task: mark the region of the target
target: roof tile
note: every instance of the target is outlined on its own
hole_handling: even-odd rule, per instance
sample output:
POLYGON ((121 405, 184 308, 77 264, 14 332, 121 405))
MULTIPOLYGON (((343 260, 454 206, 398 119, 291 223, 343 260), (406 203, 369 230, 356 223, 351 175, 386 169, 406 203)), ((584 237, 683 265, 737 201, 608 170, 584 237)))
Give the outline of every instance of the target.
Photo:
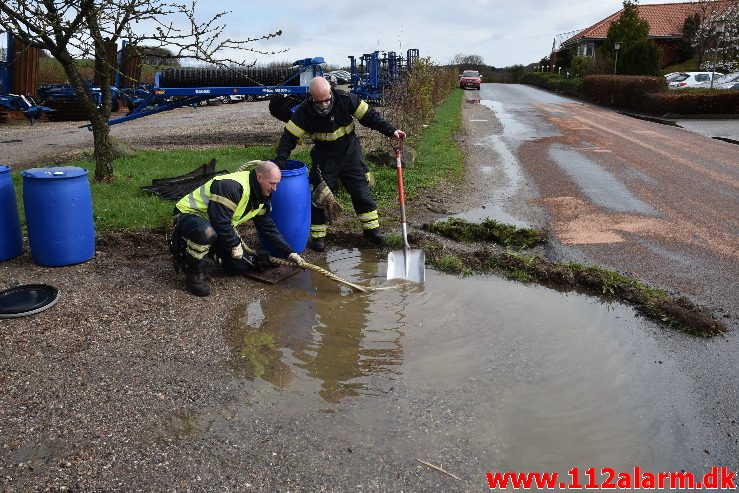
MULTIPOLYGON (((683 3, 653 4, 637 4, 638 13, 640 17, 648 22, 650 26, 649 37, 682 37, 682 32, 684 21, 687 17, 699 10, 701 2, 685 2, 683 3)), ((622 9, 563 42, 562 46, 570 45, 580 39, 605 39, 611 23, 619 19, 623 11, 622 9)), ((716 0, 711 6, 724 10, 738 0, 716 0)))

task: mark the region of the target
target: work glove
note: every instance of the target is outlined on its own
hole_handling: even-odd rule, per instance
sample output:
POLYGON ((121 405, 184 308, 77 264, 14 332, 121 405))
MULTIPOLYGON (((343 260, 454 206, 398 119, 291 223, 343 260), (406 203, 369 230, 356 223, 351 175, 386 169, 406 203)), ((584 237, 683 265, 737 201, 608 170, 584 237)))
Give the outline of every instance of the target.
POLYGON ((253 261, 255 268, 260 272, 265 270, 269 268, 273 265, 270 259, 270 254, 268 250, 260 249, 255 253, 253 261))
POLYGON ((244 254, 244 251, 242 246, 240 242, 239 244, 232 248, 231 250, 231 254, 232 258, 237 259, 242 259, 244 254))
POLYGON ((297 253, 293 252, 286 258, 296 264, 300 267, 305 268, 306 264, 306 263, 301 256, 297 253))
POLYGON ((237 171, 250 171, 257 167, 260 164, 264 161, 260 160, 253 160, 245 163, 241 165, 237 168, 237 171))

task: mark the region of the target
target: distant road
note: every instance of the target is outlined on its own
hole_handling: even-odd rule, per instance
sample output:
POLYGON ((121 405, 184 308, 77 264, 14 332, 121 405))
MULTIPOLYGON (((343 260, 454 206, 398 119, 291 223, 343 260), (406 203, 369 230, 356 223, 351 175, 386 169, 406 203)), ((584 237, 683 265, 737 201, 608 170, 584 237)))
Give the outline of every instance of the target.
MULTIPOLYGON (((525 85, 484 84, 480 92, 481 103, 490 107, 503 125, 503 139, 540 193, 538 202, 547 212, 556 256, 569 260, 588 261, 631 274, 652 284, 679 291, 714 309, 717 315, 732 314, 734 327, 738 317, 739 289, 739 146, 682 129, 628 117, 611 110, 564 98, 525 85)), ((738 120, 727 120, 726 125, 735 126, 738 120)))

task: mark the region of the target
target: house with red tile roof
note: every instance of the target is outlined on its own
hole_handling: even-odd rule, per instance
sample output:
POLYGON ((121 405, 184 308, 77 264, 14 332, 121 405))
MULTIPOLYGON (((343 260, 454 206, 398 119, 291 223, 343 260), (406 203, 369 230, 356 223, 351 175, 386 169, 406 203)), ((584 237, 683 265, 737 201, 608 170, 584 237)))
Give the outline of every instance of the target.
MULTIPOLYGON (((724 11, 739 0, 715 0, 708 2, 691 2, 656 4, 636 4, 639 17, 647 21, 650 27, 648 37, 657 43, 661 50, 660 66, 665 66, 675 62, 678 57, 678 49, 682 36, 684 22, 686 18, 696 13, 705 16, 707 12, 701 9, 724 11)), ((606 39, 607 33, 610 25, 621 17, 623 9, 589 27, 562 41, 559 47, 553 45, 553 50, 550 58, 552 67, 556 65, 557 60, 571 58, 576 55, 596 57, 600 47, 606 39)))

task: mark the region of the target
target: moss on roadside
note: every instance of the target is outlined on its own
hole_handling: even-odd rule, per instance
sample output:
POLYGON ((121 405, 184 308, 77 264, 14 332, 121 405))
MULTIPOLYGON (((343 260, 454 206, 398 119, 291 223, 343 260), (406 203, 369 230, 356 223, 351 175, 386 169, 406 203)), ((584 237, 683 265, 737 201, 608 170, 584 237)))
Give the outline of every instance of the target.
POLYGON ((458 242, 493 242, 497 244, 518 249, 531 248, 546 241, 545 234, 539 230, 527 228, 520 228, 513 225, 501 223, 492 219, 486 219, 478 224, 468 222, 462 219, 450 218, 444 221, 423 225, 423 229, 446 237, 458 242))
POLYGON ((587 266, 575 263, 562 263, 549 261, 537 255, 531 255, 509 250, 497 250, 486 247, 466 252, 447 246, 440 248, 436 241, 427 239, 421 242, 421 247, 425 250, 427 262, 439 270, 453 273, 478 274, 495 274, 522 282, 535 282, 545 286, 557 289, 571 290, 631 305, 649 319, 697 336, 713 336, 727 331, 725 325, 701 307, 683 297, 674 297, 662 290, 651 287, 635 279, 617 272, 595 266, 587 266))

